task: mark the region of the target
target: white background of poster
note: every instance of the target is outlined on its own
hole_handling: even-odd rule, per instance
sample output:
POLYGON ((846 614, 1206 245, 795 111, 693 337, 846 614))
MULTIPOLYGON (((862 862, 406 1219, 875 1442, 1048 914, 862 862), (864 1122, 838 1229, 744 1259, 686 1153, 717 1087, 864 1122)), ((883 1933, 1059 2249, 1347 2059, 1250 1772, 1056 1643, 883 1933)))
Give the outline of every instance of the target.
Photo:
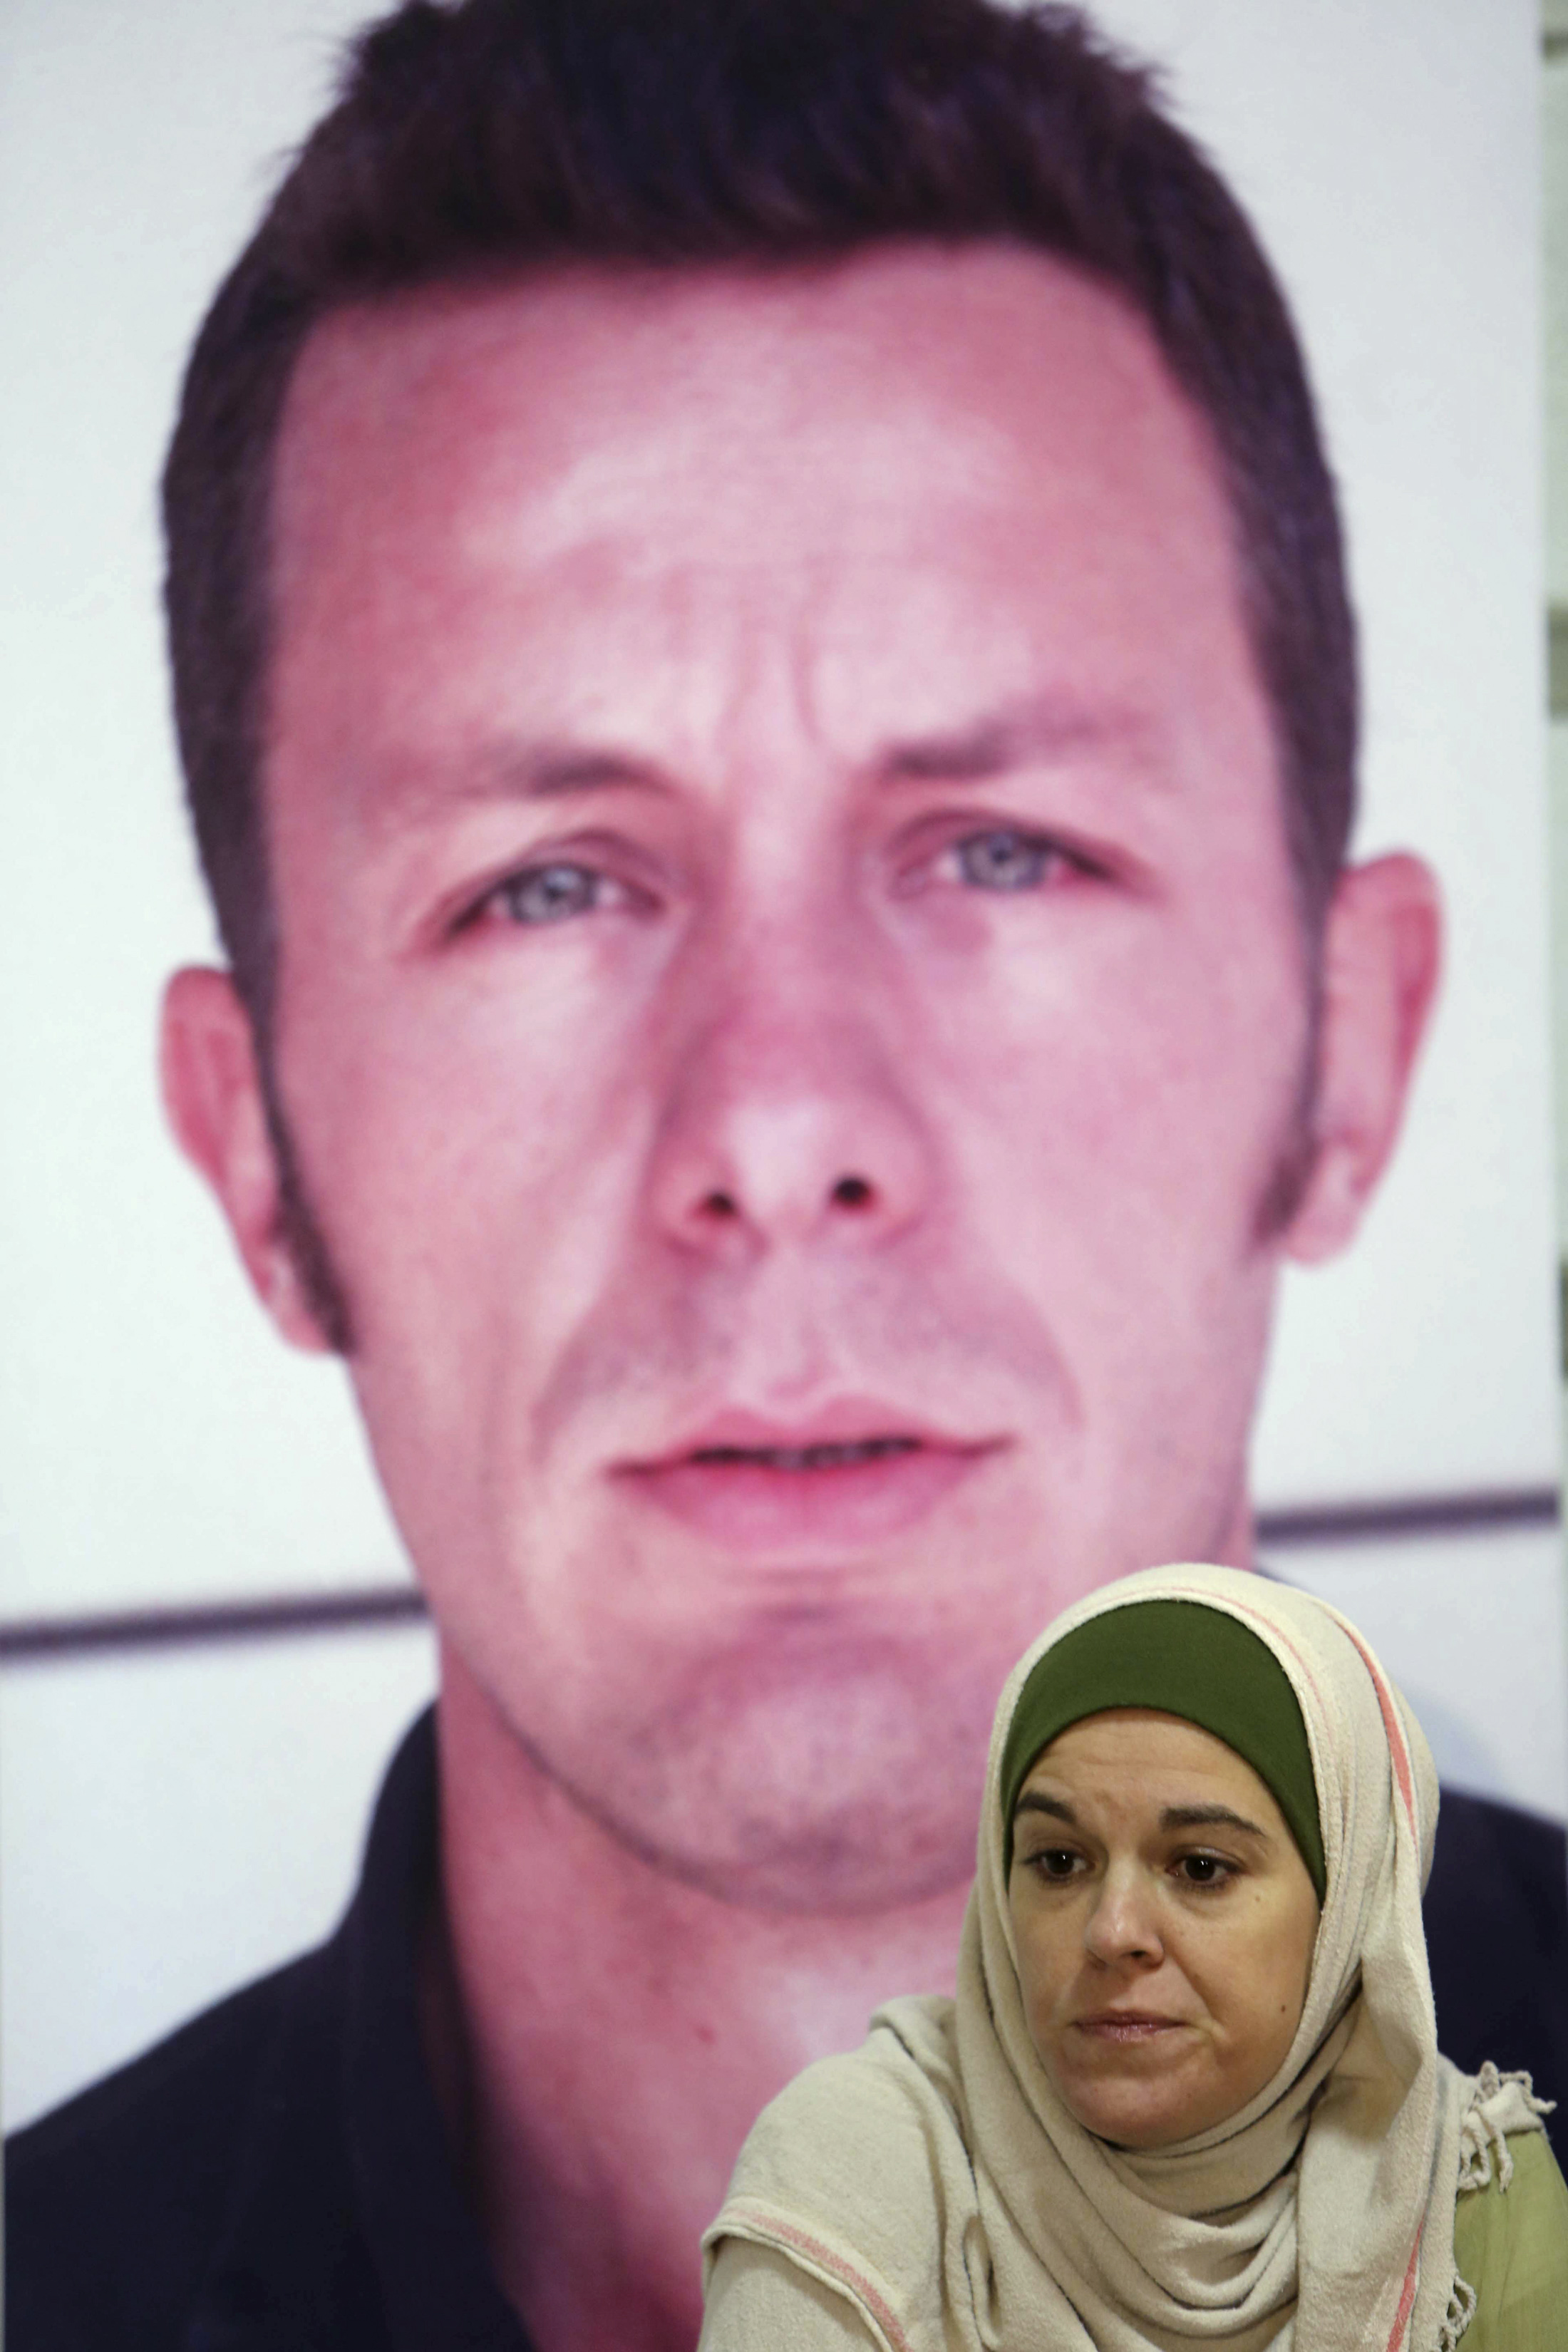
MULTIPOLYGON (((202 309, 329 84, 334 42, 361 9, 316 0, 12 0, 0 26, 0 263, 11 364, 0 397, 6 529, 0 656, 0 770, 6 778, 0 1042, 6 1115, 0 1160, 4 1616, 11 1621, 388 1584, 407 1572, 365 1464, 340 1372, 281 1350, 249 1298, 217 1221, 164 1136, 151 1075, 156 996, 172 963, 211 953, 211 931, 182 825, 158 629, 155 483, 184 353, 202 309)), ((1364 643, 1368 720, 1362 848, 1414 845, 1438 867, 1450 919, 1450 970, 1404 1149, 1359 1245, 1341 1265, 1290 1282, 1257 1447, 1258 1499, 1272 1506, 1556 1486, 1557 1447, 1542 724, 1537 26, 1525 0, 1117 0, 1101 19, 1170 63, 1178 110, 1213 148, 1254 215, 1299 306, 1344 493, 1364 643)), ((5 2025, 7 2115, 29 2113, 237 1978, 324 1929, 343 1893, 378 1761, 430 1680, 428 1635, 413 1629, 16 1665, 4 1681, 5 2025)), ((1364 1620, 1425 1709, 1451 1777, 1558 1812, 1568 1810, 1555 1534, 1535 1530, 1288 1559, 1364 1620)))

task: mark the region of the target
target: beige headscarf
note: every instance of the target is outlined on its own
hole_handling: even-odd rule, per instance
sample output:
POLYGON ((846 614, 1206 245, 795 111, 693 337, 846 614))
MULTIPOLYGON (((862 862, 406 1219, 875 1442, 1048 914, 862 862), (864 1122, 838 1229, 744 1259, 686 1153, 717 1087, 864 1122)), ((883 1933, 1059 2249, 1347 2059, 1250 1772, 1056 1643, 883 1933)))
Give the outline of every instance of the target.
POLYGON ((1370 1650, 1346 1619, 1313 1597, 1233 1570, 1177 1566, 1121 1580, 1063 1614, 1020 1663, 1001 1696, 992 1742, 976 1877, 961 1943, 957 2000, 902 1998, 879 2010, 862 2050, 808 2068, 758 2120, 704 2248, 730 2236, 768 2245, 850 2299, 887 2352, 1170 2352, 1201 2345, 1237 2352, 1451 2352, 1473 2302, 1454 2272, 1454 2210, 1461 2168, 1503 2133, 1541 2127, 1526 2077, 1467 2078, 1438 2054, 1420 1908, 1437 1813, 1436 1778, 1423 1734, 1370 1650), (1178 2146, 1142 2154, 1119 2150, 1081 2127, 1053 2091, 1026 2032, 1006 1897, 1000 1774, 1006 1737, 1026 1676, 1045 1650, 1087 1619, 1150 1598, 1204 1602, 1250 1627, 1279 1661, 1301 1707, 1318 1791, 1327 1882, 1303 2016, 1278 2075, 1237 2115, 1178 2146))

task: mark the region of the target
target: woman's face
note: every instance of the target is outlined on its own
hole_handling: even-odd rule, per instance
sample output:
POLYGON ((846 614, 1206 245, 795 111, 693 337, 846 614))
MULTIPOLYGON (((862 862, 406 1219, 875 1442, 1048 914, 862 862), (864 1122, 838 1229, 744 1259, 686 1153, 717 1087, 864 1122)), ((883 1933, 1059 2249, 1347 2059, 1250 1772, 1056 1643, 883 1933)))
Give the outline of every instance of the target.
POLYGON ((1139 1707, 1087 1717, 1052 1740, 1029 1772, 1018 1799, 1008 1892, 1027 2027, 1042 2064, 1073 2116, 1092 2133, 1130 2149, 1161 2148, 1236 2114, 1271 2077, 1287 2055, 1303 2009, 1319 1914, 1314 1886, 1280 1811, 1262 1780, 1225 1743, 1182 1718, 1139 1707))

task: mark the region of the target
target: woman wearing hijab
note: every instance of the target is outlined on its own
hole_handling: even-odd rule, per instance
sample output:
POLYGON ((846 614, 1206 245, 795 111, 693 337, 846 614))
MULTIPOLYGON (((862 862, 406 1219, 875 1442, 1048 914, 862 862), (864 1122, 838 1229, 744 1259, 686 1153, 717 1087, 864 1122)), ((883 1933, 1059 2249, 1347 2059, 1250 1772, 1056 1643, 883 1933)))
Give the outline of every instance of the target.
POLYGON ((1568 2344, 1568 2197, 1526 2075, 1462 2075, 1438 2053, 1419 1906, 1436 1822, 1436 1780, 1421 1730, 1359 1634, 1326 1603, 1236 1570, 1194 1567, 1153 1570, 1105 1588, 1062 1616, 1014 1670, 998 1708, 955 1999, 901 1998, 880 2010, 860 2051, 809 2067, 758 2119, 708 2238, 707 2352, 1140 2352, 1208 2346, 1230 2352, 1542 2352, 1568 2344))

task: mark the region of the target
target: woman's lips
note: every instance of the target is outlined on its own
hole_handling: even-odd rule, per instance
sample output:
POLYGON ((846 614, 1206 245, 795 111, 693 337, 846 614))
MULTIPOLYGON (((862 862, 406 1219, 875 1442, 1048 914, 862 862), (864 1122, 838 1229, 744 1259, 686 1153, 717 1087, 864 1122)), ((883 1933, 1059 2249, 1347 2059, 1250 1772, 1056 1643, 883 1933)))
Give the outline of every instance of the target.
POLYGON ((1136 2012, 1105 2012, 1075 2021, 1076 2031, 1113 2045, 1135 2046, 1151 2042, 1164 2033, 1182 2030, 1183 2020, 1136 2012))
POLYGON ((927 1515, 997 1449, 995 1441, 961 1443, 894 1428, 849 1430, 816 1425, 806 1431, 773 1432, 731 1422, 702 1434, 697 1442, 654 1461, 622 1465, 616 1475, 642 1496, 696 1532, 731 1549, 774 1549, 801 1544, 864 1544, 902 1533, 927 1515))

